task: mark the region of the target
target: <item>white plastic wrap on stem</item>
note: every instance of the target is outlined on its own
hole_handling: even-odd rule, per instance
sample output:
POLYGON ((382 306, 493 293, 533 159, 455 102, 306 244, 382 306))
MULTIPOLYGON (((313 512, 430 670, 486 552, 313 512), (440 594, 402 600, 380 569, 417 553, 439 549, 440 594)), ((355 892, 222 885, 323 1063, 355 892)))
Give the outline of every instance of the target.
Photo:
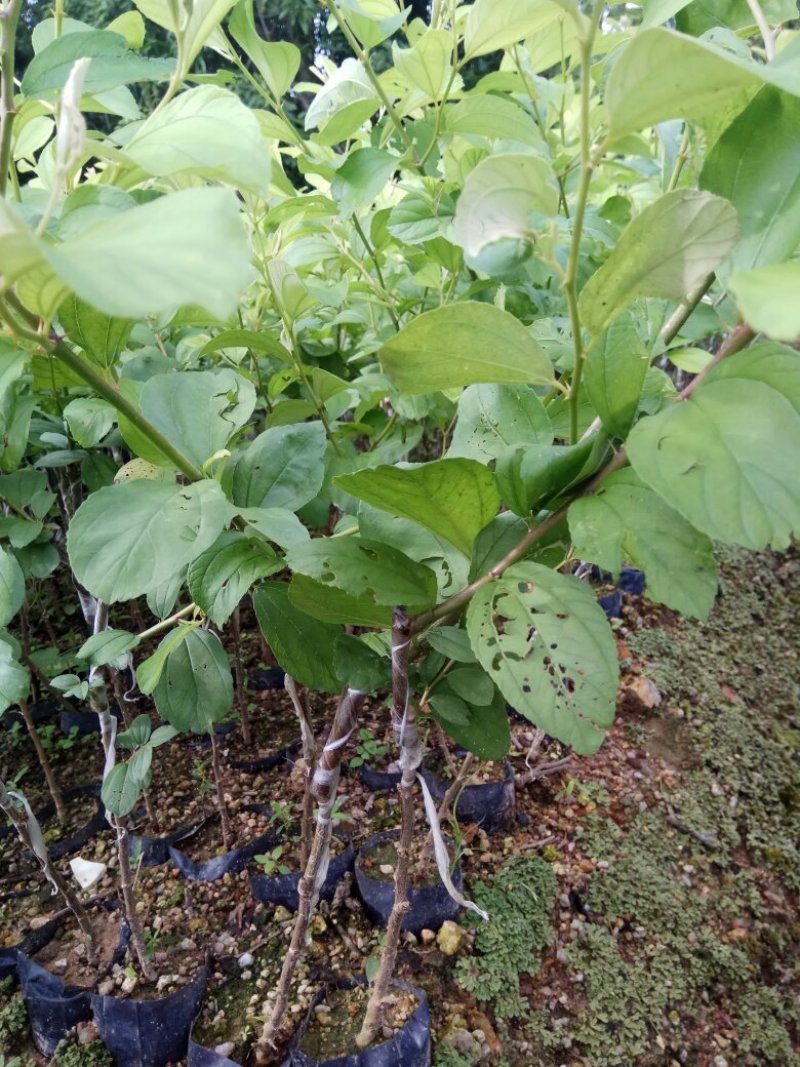
POLYGON ((450 859, 441 829, 435 803, 426 782, 421 775, 416 775, 422 789, 426 814, 432 837, 437 868, 441 880, 450 897, 460 906, 471 910, 485 921, 489 921, 489 914, 473 902, 467 899, 453 884, 450 873, 450 859))

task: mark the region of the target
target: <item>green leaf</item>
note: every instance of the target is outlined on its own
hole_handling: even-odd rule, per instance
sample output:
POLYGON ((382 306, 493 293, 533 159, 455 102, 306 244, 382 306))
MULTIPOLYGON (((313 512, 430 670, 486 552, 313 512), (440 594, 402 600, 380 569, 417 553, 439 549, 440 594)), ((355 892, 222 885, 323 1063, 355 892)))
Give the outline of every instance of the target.
POLYGON ((58 273, 81 298, 112 316, 137 317, 170 310, 183 304, 196 304, 222 318, 232 312, 251 277, 249 244, 233 191, 218 188, 198 188, 179 191, 118 214, 87 229, 50 251, 47 258, 58 273))
POLYGON ((136 671, 137 684, 144 695, 152 694, 161 677, 168 656, 188 635, 195 628, 199 626, 200 622, 180 623, 163 638, 155 652, 140 664, 136 671))
POLYGON ((25 582, 22 570, 15 556, 0 546, 0 627, 5 627, 18 612, 25 600, 25 582))
POLYGON ((255 407, 256 397, 254 386, 246 379, 228 368, 217 371, 190 371, 155 375, 145 383, 140 395, 140 407, 145 417, 167 436, 173 444, 199 467, 224 447, 234 433, 246 424, 255 407))
POLYGON ((255 65, 273 95, 279 100, 290 87, 299 69, 301 61, 301 52, 295 45, 285 42, 268 42, 263 40, 256 31, 253 13, 253 0, 242 0, 235 7, 228 24, 229 32, 255 65))
POLYGON ((483 382, 552 384, 553 372, 547 356, 524 326, 514 316, 491 305, 467 301, 428 311, 412 320, 381 348, 379 355, 383 369, 397 389, 414 395, 483 382))
POLYGON ((468 10, 464 42, 465 58, 472 58, 506 48, 540 32, 552 21, 560 17, 564 7, 574 10, 576 18, 585 21, 578 11, 577 5, 548 3, 543 0, 476 0, 468 10))
POLYGON ((335 478, 333 483, 352 495, 389 513, 415 521, 469 555, 476 535, 496 514, 500 501, 492 473, 483 465, 468 459, 445 459, 407 469, 388 466, 367 469, 335 478))
POLYGON ((193 600, 218 627, 223 627, 243 596, 258 579, 268 576, 284 568, 285 564, 260 538, 233 531, 226 531, 220 535, 216 542, 189 565, 187 576, 188 587, 193 600))
POLYGON ((134 783, 138 785, 140 789, 146 789, 150 783, 150 776, 152 761, 152 748, 148 745, 137 750, 128 762, 128 777, 134 783))
POLYGON ((30 61, 22 80, 21 89, 24 96, 53 100, 63 87, 75 62, 82 57, 92 58, 83 85, 83 94, 92 95, 127 83, 156 80, 164 80, 170 76, 174 68, 173 60, 146 58, 129 52, 124 37, 112 32, 94 29, 65 34, 53 40, 30 61))
POLYGON ((727 201, 702 191, 686 189, 668 193, 643 210, 626 228, 613 251, 601 268, 590 278, 580 295, 579 305, 583 322, 592 334, 597 335, 634 300, 640 297, 651 296, 680 301, 703 281, 725 258, 736 244, 739 234, 736 212, 727 201))
POLYGON ((500 139, 524 143, 539 149, 544 149, 543 139, 532 117, 514 99, 479 93, 465 97, 456 104, 448 106, 445 112, 445 129, 448 134, 480 136, 492 141, 500 139))
POLYGON ((150 738, 150 747, 155 748, 173 739, 179 733, 175 728, 168 724, 157 727, 153 732, 150 738))
POLYGON ((256 508, 282 508, 293 512, 313 500, 322 486, 325 475, 324 459, 326 448, 325 432, 321 424, 316 422, 271 428, 258 435, 245 451, 234 459, 229 477, 233 500, 239 507, 256 508))
POLYGON ((129 338, 134 322, 130 319, 113 318, 98 311, 89 304, 74 295, 70 295, 59 307, 58 316, 62 326, 72 341, 80 347, 95 361, 106 368, 112 366, 129 338))
POLYGON ((116 629, 108 629, 93 635, 86 640, 80 648, 77 654, 78 659, 87 660, 91 666, 100 666, 118 661, 139 644, 138 636, 127 631, 116 629))
POLYGON ((239 510, 239 514, 250 526, 282 548, 286 549, 296 544, 308 541, 310 537, 308 530, 294 513, 284 508, 243 508, 239 510))
POLYGON ((552 427, 545 408, 532 388, 523 386, 479 384, 470 386, 464 390, 458 402, 456 427, 447 453, 448 458, 463 457, 486 463, 497 457, 506 447, 517 444, 551 444, 553 439, 552 427))
POLYGON ((656 415, 640 420, 629 436, 627 446, 630 460, 639 477, 691 523, 713 539, 758 550, 770 545, 781 550, 800 529, 800 498, 797 475, 797 456, 800 452, 800 377, 797 373, 797 354, 777 345, 765 345, 730 357, 705 379, 686 402, 666 408, 656 415))
POLYGON ((211 181, 228 183, 262 195, 269 186, 271 157, 254 112, 243 104, 235 94, 218 86, 204 85, 183 92, 137 127, 131 139, 123 144, 123 153, 148 174, 163 177, 178 175, 196 175, 211 181))
POLYGON ((379 655, 360 638, 346 634, 341 634, 336 641, 335 650, 336 664, 341 684, 360 691, 371 693, 378 689, 391 688, 391 664, 388 658, 379 655))
POLYGON ((452 669, 447 676, 448 684, 453 691, 464 700, 477 706, 482 707, 491 704, 494 699, 496 691, 493 681, 481 668, 476 666, 452 669))
POLYGON ((368 147, 354 150, 336 172, 331 187, 331 195, 339 205, 340 216, 351 216, 356 210, 369 207, 380 193, 398 165, 398 158, 383 150, 368 147))
POLYGON ((617 577, 625 560, 646 573, 648 596, 684 614, 705 619, 713 606, 717 587, 716 570, 711 542, 640 480, 633 470, 622 470, 604 480, 596 494, 576 501, 570 507, 568 517, 576 555, 596 563, 617 577))
POLYGON ((428 100, 439 101, 449 87, 452 73, 453 47, 453 36, 452 31, 429 29, 416 40, 411 49, 400 49, 397 44, 392 44, 392 55, 395 68, 410 88, 420 90, 428 100))
POLYGON ((428 642, 433 649, 448 658, 460 662, 475 663, 475 656, 466 631, 458 627, 452 626, 441 626, 430 630, 427 637, 428 642))
POLYGON ((323 143, 332 144, 349 136, 379 108, 380 101, 361 63, 353 58, 346 58, 341 65, 326 81, 306 111, 304 122, 306 130, 317 128, 324 134, 323 143))
POLYGON ((297 608, 289 601, 287 585, 274 582, 257 589, 253 596, 253 604, 260 627, 279 665, 298 682, 312 690, 334 693, 340 692, 341 688, 336 668, 335 643, 342 628, 318 621, 297 608))
POLYGON ((109 316, 134 318, 170 311, 183 304, 196 304, 222 318, 234 310, 252 276, 249 244, 233 191, 221 189, 201 188, 183 190, 105 217, 56 245, 35 237, 10 203, 0 200, 0 236, 4 237, 0 263, 8 281, 27 287, 26 296, 42 314, 53 315, 70 290, 109 316), (207 271, 206 264, 214 262, 214 272, 207 271))
POLYGON ((496 477, 500 492, 507 506, 518 515, 524 518, 564 492, 582 476, 588 476, 587 465, 591 458, 595 443, 592 439, 588 439, 573 446, 549 445, 513 446, 497 457, 496 477))
POLYGON ((489 703, 479 704, 456 695, 450 690, 448 677, 444 684, 437 686, 430 699, 432 714, 445 731, 456 743, 484 760, 500 760, 507 755, 511 742, 506 703, 491 682, 492 699, 489 703))
POLYGON ((586 360, 583 381, 592 405, 600 417, 605 429, 611 436, 624 439, 634 421, 649 364, 649 353, 639 335, 632 315, 624 313, 617 317, 605 331, 586 360))
POLYGON ((713 45, 659 27, 638 32, 623 49, 612 69, 607 84, 605 98, 612 137, 618 138, 668 119, 679 118, 701 122, 717 118, 723 108, 741 109, 760 85, 759 74, 730 54, 723 53, 713 45))
POLYGON ((27 670, 16 661, 12 647, 8 642, 8 635, 0 631, 0 713, 4 712, 8 707, 18 704, 20 700, 27 699, 30 687, 30 678, 27 670))
POLYGON ((737 270, 730 276, 729 287, 746 322, 756 331, 776 340, 795 341, 800 337, 800 261, 761 266, 753 270, 737 270))
POLYGON ((518 563, 503 578, 478 590, 467 609, 467 628, 476 655, 507 701, 537 726, 573 748, 581 755, 591 755, 600 746, 605 731, 613 724, 618 678, 616 646, 604 613, 585 583, 533 563, 518 563))
POLYGON ((228 657, 218 637, 211 631, 199 628, 189 630, 182 641, 170 649, 161 676, 153 694, 157 710, 160 716, 181 732, 208 733, 230 710, 233 700, 233 682, 228 657))
POLYGON ((339 539, 316 539, 287 551, 286 559, 293 572, 299 573, 356 597, 367 597, 375 603, 390 606, 401 604, 414 608, 422 608, 435 602, 437 590, 435 575, 429 568, 411 560, 398 550, 386 545, 354 537, 339 539))
POLYGON ((498 252, 510 266, 527 258, 533 250, 533 227, 530 220, 533 213, 554 217, 558 212, 559 194, 552 168, 547 159, 535 155, 499 154, 485 158, 468 174, 456 208, 454 223, 455 242, 463 248, 467 256, 478 269, 482 269, 481 253, 489 246, 495 246, 502 242, 501 248, 490 248, 495 263, 498 252))
POLYGON ((295 607, 316 619, 328 623, 383 628, 392 626, 392 607, 377 604, 367 596, 355 597, 344 591, 316 581, 301 574, 294 574, 289 587, 289 601, 295 607))
POLYGON ((91 495, 76 512, 68 529, 67 544, 70 560, 76 579, 94 595, 109 604, 139 596, 166 582, 213 544, 232 515, 232 510, 217 481, 206 480, 187 486, 140 480, 104 488, 91 495))
POLYGON ((800 100, 768 86, 763 88, 749 105, 722 134, 707 157, 700 178, 701 187, 730 200, 737 212, 741 230, 741 239, 731 255, 731 266, 744 269, 780 262, 791 257, 800 245, 800 146, 796 133, 800 125, 800 100))
MULTIPOLYGON (((721 27, 733 31, 747 29, 756 32, 756 23, 747 0, 703 0, 702 3, 695 2, 688 5, 682 5, 677 22, 679 30, 699 37, 711 30, 721 27)), ((768 22, 772 25, 797 18, 797 9, 795 0, 764 0, 761 6, 768 22)))
POLYGON ((206 45, 217 47, 225 41, 216 32, 226 14, 233 7, 236 0, 192 0, 191 4, 185 7, 174 4, 171 0, 135 0, 136 6, 144 16, 157 24, 176 33, 175 17, 179 18, 182 66, 178 73, 182 76, 188 72, 201 49, 206 45))
POLYGON ((151 724, 149 715, 145 714, 141 714, 134 719, 129 728, 117 735, 117 743, 126 748, 132 749, 145 744, 150 740, 151 734, 151 724))
POLYGON ((340 6, 348 24, 366 49, 370 50, 394 34, 405 21, 406 13, 392 0, 363 0, 363 4, 356 0, 340 0, 340 6))
POLYGON ((72 436, 79 445, 88 448, 94 448, 109 433, 116 421, 117 416, 114 408, 104 400, 83 397, 72 400, 64 409, 64 416, 72 436))
POLYGON ((139 797, 142 786, 135 776, 128 773, 129 768, 127 763, 117 763, 103 780, 101 791, 101 798, 106 808, 114 815, 121 816, 129 814, 133 809, 139 797))

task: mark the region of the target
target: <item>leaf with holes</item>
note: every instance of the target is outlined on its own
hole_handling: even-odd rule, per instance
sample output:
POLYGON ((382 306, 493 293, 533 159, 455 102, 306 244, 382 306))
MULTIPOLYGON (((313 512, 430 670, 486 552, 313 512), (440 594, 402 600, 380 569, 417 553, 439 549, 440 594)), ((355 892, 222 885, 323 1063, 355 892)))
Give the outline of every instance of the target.
POLYGON ((613 722, 618 678, 617 650, 609 625, 590 588, 578 580, 533 563, 520 563, 511 568, 500 581, 492 582, 478 590, 467 610, 467 630, 479 661, 510 704, 548 734, 573 747, 580 755, 589 755, 596 751, 613 722))
POLYGON ((486 463, 496 458, 504 448, 518 444, 552 444, 553 432, 549 417, 541 401, 532 388, 525 386, 486 384, 476 384, 466 388, 459 399, 456 426, 448 451, 448 458, 463 457, 486 463))
POLYGON ((181 641, 170 648, 161 675, 153 693, 158 714, 178 730, 183 732, 208 733, 230 710, 233 700, 233 684, 229 659, 218 637, 210 631, 198 628, 189 630, 181 641))

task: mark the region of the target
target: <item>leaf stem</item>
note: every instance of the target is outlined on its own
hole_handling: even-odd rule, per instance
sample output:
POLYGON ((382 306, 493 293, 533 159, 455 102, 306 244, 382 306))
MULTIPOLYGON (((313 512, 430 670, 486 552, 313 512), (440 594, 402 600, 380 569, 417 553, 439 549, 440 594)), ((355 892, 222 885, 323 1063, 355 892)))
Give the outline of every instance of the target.
POLYGON ((762 37, 768 62, 772 60, 776 57, 775 34, 767 20, 764 12, 758 0, 747 0, 747 3, 762 37))
POLYGON ((577 292, 577 279, 580 249, 585 213, 592 173, 595 166, 592 156, 590 132, 591 76, 591 63, 594 39, 605 4, 598 2, 586 35, 580 42, 581 58, 580 132, 581 146, 581 169, 573 225, 572 240, 563 285, 573 336, 574 366, 569 399, 570 423, 570 441, 573 445, 578 439, 578 418, 581 380, 585 355, 583 347, 582 331, 577 292))
POLYGON ((17 114, 14 102, 14 65, 16 32, 22 4, 22 0, 10 0, 0 14, 0 195, 4 197, 7 187, 9 170, 11 163, 11 150, 14 122, 17 114))

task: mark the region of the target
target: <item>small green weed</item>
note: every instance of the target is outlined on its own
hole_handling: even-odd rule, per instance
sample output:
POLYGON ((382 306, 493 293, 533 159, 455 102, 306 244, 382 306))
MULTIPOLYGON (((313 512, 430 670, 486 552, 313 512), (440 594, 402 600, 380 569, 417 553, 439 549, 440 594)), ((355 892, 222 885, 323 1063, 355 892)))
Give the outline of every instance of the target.
POLYGON ((385 755, 389 750, 387 745, 381 743, 372 735, 371 731, 362 727, 358 732, 357 738, 356 755, 349 760, 349 767, 357 768, 365 764, 375 762, 385 755))

